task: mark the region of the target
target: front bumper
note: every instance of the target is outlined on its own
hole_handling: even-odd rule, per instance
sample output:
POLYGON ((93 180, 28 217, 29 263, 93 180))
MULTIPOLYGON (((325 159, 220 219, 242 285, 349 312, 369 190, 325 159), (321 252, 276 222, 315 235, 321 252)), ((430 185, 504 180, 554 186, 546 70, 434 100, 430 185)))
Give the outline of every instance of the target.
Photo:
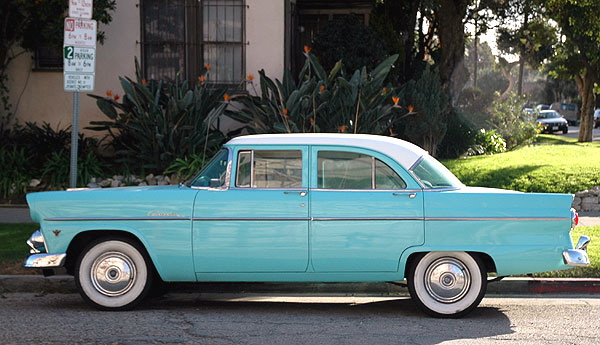
POLYGON ((587 236, 581 236, 575 249, 570 249, 563 251, 563 259, 565 264, 569 266, 584 266, 582 267, 590 266, 590 261, 587 252, 587 247, 591 239, 587 236))
POLYGON ((25 260, 23 266, 27 268, 36 268, 45 269, 58 268, 64 265, 66 258, 66 253, 57 253, 51 254, 47 253, 45 241, 43 234, 39 230, 34 232, 27 242, 30 248, 30 255, 25 260))
POLYGON ((32 254, 26 258, 24 263, 24 267, 29 268, 39 268, 43 269, 58 268, 63 266, 65 262, 66 258, 66 253, 54 254, 47 254, 32 254))

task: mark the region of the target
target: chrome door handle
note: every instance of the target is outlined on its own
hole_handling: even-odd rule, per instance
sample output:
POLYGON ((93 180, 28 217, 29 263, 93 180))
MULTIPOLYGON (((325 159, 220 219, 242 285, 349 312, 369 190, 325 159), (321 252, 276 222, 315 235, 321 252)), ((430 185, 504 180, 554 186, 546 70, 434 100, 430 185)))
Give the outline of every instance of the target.
POLYGON ((396 192, 398 193, 393 193, 394 196, 408 195, 410 199, 414 199, 417 195, 416 193, 400 193, 396 192))
POLYGON ((299 194, 301 198, 302 197, 305 197, 307 194, 307 192, 303 191, 287 191, 283 193, 286 194, 299 194))

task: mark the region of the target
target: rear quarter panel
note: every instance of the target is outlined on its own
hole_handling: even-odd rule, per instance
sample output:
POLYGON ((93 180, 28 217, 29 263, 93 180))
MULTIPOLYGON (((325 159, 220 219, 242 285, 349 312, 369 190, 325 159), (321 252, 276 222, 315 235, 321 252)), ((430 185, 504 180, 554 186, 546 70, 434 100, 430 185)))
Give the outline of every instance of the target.
POLYGON ((549 271, 569 268, 562 261, 562 251, 573 247, 570 236, 571 224, 570 208, 574 196, 567 194, 550 194, 526 193, 480 188, 466 188, 458 191, 449 191, 427 192, 424 197, 425 221, 425 242, 422 248, 413 248, 402 256, 406 259, 411 252, 426 251, 466 251, 486 253, 493 259, 499 276, 549 271))

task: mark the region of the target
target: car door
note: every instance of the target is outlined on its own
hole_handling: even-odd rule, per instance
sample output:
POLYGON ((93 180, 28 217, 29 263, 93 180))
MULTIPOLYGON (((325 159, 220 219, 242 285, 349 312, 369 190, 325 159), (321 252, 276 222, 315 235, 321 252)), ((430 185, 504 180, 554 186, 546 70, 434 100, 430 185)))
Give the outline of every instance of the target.
POLYGON ((308 166, 309 156, 307 146, 287 146, 283 147, 236 147, 232 149, 232 173, 228 188, 200 190, 195 201, 193 224, 193 239, 195 268, 197 273, 208 272, 305 272, 308 265, 308 166))
POLYGON ((311 198, 311 260, 315 272, 397 272, 401 254, 406 248, 424 243, 423 193, 411 176, 394 161, 387 157, 370 150, 326 147, 312 147, 311 152, 312 169, 311 198))

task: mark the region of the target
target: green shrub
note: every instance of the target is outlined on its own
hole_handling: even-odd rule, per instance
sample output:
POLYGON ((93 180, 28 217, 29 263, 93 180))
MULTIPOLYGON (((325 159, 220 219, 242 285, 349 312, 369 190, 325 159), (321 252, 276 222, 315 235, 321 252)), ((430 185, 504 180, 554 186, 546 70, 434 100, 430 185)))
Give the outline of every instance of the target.
POLYGON ((476 143, 477 132, 474 128, 474 125, 461 113, 453 111, 449 114, 446 134, 438 147, 438 157, 443 158, 457 158, 466 154, 476 143))
POLYGON ((181 158, 177 158, 163 173, 167 175, 172 174, 179 176, 181 180, 185 180, 189 179, 199 172, 204 165, 208 159, 200 155, 193 154, 188 157, 181 158))
POLYGON ((484 129, 480 129, 475 136, 473 146, 467 151, 467 155, 472 156, 476 155, 493 154, 501 153, 506 151, 506 142, 499 133, 495 130, 487 131, 484 129))
POLYGON ((31 178, 32 178, 32 172, 30 168, 31 162, 30 156, 28 156, 23 148, 16 148, 0 147, 0 195, 4 198, 16 197, 24 194, 31 178))
POLYGON ((523 111, 523 106, 526 100, 526 96, 519 96, 512 92, 505 100, 496 100, 492 103, 491 114, 491 118, 490 122, 500 135, 505 139, 507 149, 511 150, 519 146, 529 144, 533 142, 537 136, 539 129, 534 116, 523 111))
POLYGON ((442 87, 438 72, 427 67, 419 79, 410 81, 403 86, 400 93, 400 98, 409 109, 414 109, 414 115, 407 118, 404 133, 410 141, 420 146, 429 152, 431 155, 436 156, 439 143, 443 140, 447 130, 447 126, 450 109, 448 97, 442 87))
MULTIPOLYGON (((101 111, 109 118, 105 121, 93 121, 89 129, 108 132, 109 144, 116 151, 117 162, 124 164, 129 171, 142 172, 146 169, 163 172, 177 157, 183 157, 193 154, 200 154, 209 157, 219 148, 225 138, 214 126, 215 121, 228 104, 223 101, 226 89, 209 87, 200 77, 197 83, 191 83, 177 79, 173 81, 165 80, 146 80, 142 76, 136 59, 136 80, 119 78, 125 94, 120 103, 114 98, 92 95, 101 111)), ((208 71, 204 69, 201 78, 205 78, 208 71)))

